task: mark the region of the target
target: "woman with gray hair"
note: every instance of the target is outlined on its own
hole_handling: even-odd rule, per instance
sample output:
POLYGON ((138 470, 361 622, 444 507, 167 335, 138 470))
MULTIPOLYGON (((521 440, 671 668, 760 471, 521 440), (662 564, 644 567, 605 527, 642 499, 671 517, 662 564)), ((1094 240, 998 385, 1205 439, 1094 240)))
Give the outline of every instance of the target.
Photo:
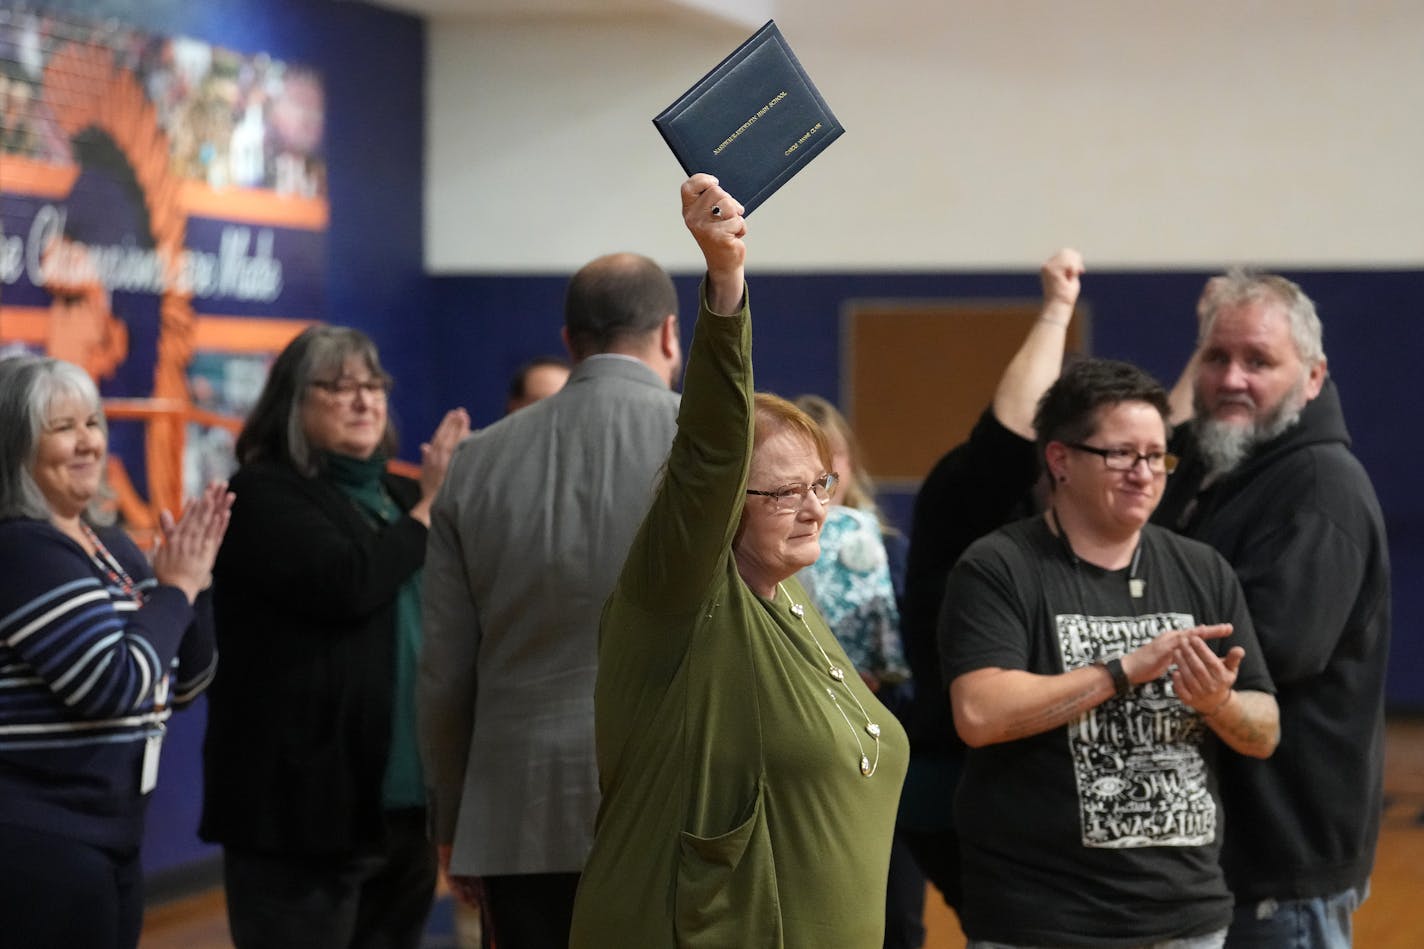
POLYGON ((205 792, 200 834, 223 847, 229 926, 236 947, 417 946, 433 894, 437 860, 425 833, 424 786, 414 733, 414 677, 421 634, 419 589, 430 511, 455 446, 470 430, 464 409, 448 412, 429 443, 423 445, 419 481, 386 472, 396 439, 386 406, 391 384, 370 338, 355 329, 321 325, 306 329, 281 352, 238 442, 231 533, 215 568, 217 633, 225 663, 211 690, 204 754, 205 792))
POLYGON ((233 499, 223 483, 213 483, 176 521, 165 511, 151 564, 123 532, 106 524, 97 507, 106 459, 107 429, 96 385, 79 366, 51 358, 20 356, 0 361, 0 801, 0 912, 7 946, 133 947, 139 942, 143 903, 139 849, 149 793, 155 785, 164 728, 173 708, 190 702, 211 680, 216 658, 206 590, 233 499))

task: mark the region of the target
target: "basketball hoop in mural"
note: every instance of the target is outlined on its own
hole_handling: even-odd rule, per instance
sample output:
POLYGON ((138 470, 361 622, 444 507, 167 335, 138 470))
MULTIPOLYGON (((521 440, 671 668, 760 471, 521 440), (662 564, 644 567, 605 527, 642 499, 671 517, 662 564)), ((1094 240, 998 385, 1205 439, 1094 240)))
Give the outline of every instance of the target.
POLYGON ((189 404, 185 370, 193 351, 194 310, 181 274, 187 217, 181 203, 181 180, 170 172, 170 143, 139 83, 129 70, 116 68, 112 50, 93 44, 70 43, 58 50, 45 67, 45 88, 54 119, 73 144, 80 167, 66 209, 41 250, 45 287, 51 294, 50 353, 80 363, 101 381, 125 374, 131 392, 151 391, 151 397, 105 405, 112 419, 141 419, 147 500, 138 497, 116 452, 109 455, 123 515, 132 529, 152 530, 160 509, 179 510, 183 499, 181 459, 189 404), (129 286, 148 283, 156 292, 109 291, 99 279, 90 246, 128 251, 134 268, 154 271, 130 275, 129 286), (115 315, 115 295, 123 295, 122 320, 115 315), (141 376, 151 373, 151 390, 141 376))

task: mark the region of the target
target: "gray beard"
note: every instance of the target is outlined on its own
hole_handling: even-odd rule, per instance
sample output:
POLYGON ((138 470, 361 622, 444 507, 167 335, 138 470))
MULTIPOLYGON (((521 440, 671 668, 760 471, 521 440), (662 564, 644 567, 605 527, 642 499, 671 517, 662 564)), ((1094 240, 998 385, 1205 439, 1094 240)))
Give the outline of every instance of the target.
POLYGON ((1214 480, 1231 472, 1240 466, 1255 448, 1278 437, 1298 422, 1304 405, 1304 379, 1289 391, 1275 410, 1265 419, 1245 425, 1215 420, 1202 412, 1201 405, 1197 406, 1196 436, 1199 448, 1208 468, 1208 477, 1214 480))

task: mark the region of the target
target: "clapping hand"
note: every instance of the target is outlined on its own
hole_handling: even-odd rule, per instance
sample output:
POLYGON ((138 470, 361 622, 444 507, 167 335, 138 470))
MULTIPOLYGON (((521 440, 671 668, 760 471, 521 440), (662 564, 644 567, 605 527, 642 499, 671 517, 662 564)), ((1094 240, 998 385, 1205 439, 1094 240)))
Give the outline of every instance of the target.
POLYGON ((1217 655, 1200 639, 1188 639, 1179 644, 1174 653, 1173 686, 1178 698, 1185 704, 1208 716, 1223 708, 1229 700, 1245 651, 1241 646, 1234 647, 1223 657, 1217 655))
POLYGON ((422 497, 433 498, 444 481, 450 461, 457 446, 470 433, 470 418, 465 408, 456 408, 447 412, 429 441, 421 445, 421 467, 420 480, 422 497))
POLYGON ((235 496, 229 492, 225 481, 212 481, 198 497, 190 502, 177 521, 167 509, 160 513, 160 537, 152 559, 154 574, 160 583, 175 586, 182 590, 190 602, 212 583, 212 568, 228 525, 235 496))

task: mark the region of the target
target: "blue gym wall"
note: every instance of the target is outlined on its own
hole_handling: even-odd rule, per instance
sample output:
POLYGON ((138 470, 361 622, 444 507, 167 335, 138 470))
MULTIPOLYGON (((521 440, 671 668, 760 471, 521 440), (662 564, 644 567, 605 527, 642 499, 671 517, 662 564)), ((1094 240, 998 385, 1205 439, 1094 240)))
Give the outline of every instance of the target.
MULTIPOLYGON (((1414 581, 1424 570, 1424 495, 1416 488, 1424 458, 1417 417, 1422 405, 1413 374, 1424 364, 1424 271, 1287 271, 1315 300, 1323 321, 1330 370, 1340 387, 1356 452, 1372 476, 1387 519, 1394 581, 1394 635, 1387 701, 1396 709, 1424 710, 1424 629, 1412 617, 1424 615, 1424 591, 1414 581)), ((1032 299, 1040 293, 1036 268, 1017 273, 849 274, 792 275, 757 272, 754 240, 749 249, 749 283, 756 328, 754 370, 758 388, 789 396, 812 391, 837 401, 840 394, 840 315, 845 304, 858 299, 1032 299)), ((565 277, 434 277, 429 341, 435 404, 468 406, 479 425, 498 418, 507 379, 518 364, 535 353, 557 350, 565 277)), ((1193 306, 1208 272, 1091 272, 1084 279, 1081 303, 1092 312, 1091 340, 1094 354, 1137 362, 1170 386, 1194 345, 1193 306)), ((677 277, 687 343, 696 312, 696 275, 677 277)), ((889 514, 907 528, 913 496, 889 494, 882 499, 889 514)))
MULTIPOLYGON (((77 0, 16 5, 96 21, 109 18, 156 34, 188 36, 243 53, 262 53, 317 69, 324 81, 329 204, 326 319, 368 331, 403 382, 398 408, 407 418, 430 419, 435 392, 428 379, 426 331, 430 283, 423 271, 423 187, 425 28, 421 20, 353 2, 334 0, 77 0)), ((153 797, 143 855, 146 872, 165 882, 180 883, 184 868, 218 853, 195 837, 201 800, 200 750, 206 710, 202 702, 173 718, 164 750, 161 779, 153 797)))

